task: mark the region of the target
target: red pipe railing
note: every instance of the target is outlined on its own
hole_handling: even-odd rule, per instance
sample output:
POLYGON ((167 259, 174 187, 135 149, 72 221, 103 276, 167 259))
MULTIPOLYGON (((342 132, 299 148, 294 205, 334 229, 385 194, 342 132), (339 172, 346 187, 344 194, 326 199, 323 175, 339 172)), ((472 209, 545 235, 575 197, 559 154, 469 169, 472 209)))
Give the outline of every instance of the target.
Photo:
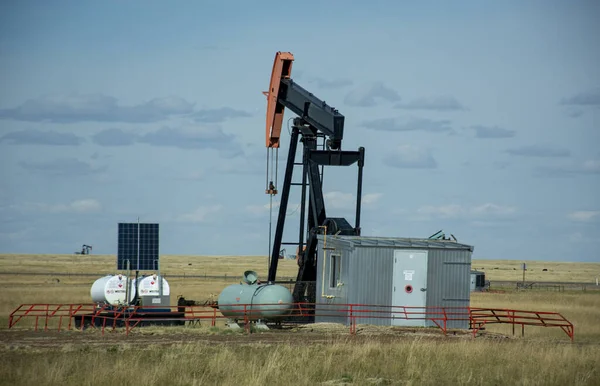
POLYGON ((66 330, 72 330, 72 321, 78 321, 82 330, 86 327, 86 318, 92 327, 98 327, 95 320, 101 320, 102 334, 108 325, 114 330, 120 325, 125 326, 126 335, 143 321, 165 322, 170 321, 188 322, 208 320, 213 327, 218 320, 235 319, 244 323, 245 331, 250 332, 250 322, 259 319, 264 312, 281 311, 283 306, 290 306, 286 317, 307 317, 312 310, 317 318, 334 321, 348 325, 352 335, 356 333, 358 324, 374 324, 368 321, 388 320, 385 325, 394 326, 396 320, 401 327, 401 321, 412 320, 421 320, 423 327, 437 326, 445 335, 450 325, 467 324, 474 335, 488 324, 508 324, 513 326, 513 335, 516 326, 521 325, 523 335, 525 326, 554 327, 561 328, 574 341, 574 325, 559 313, 555 312, 486 308, 462 307, 436 307, 390 306, 357 304, 295 303, 293 304, 262 304, 258 305, 244 304, 227 305, 230 309, 225 312, 230 316, 224 316, 217 308, 208 306, 145 306, 115 307, 106 305, 100 306, 93 304, 22 304, 9 315, 8 327, 12 328, 24 318, 35 319, 34 330, 39 331, 39 319, 43 317, 44 331, 48 331, 50 321, 58 318, 58 332, 63 328, 63 319, 68 316, 69 320, 66 330))
POLYGON ((471 328, 475 337, 479 329, 487 324, 512 324, 514 333, 515 325, 520 325, 522 329, 522 335, 524 335, 524 327, 527 325, 545 327, 560 327, 569 337, 573 342, 574 338, 574 325, 561 314, 555 312, 537 311, 506 309, 499 309, 471 308, 471 328))

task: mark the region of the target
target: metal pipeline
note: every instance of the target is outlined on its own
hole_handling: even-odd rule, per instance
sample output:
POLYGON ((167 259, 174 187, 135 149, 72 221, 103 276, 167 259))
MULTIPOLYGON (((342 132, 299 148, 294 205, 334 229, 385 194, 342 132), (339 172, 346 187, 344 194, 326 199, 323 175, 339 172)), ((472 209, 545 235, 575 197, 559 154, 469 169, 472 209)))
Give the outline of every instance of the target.
POLYGON ((321 285, 322 289, 321 294, 321 298, 324 298, 331 299, 336 297, 332 295, 326 295, 324 290, 325 286, 325 276, 327 256, 326 238, 327 232, 327 226, 319 226, 319 228, 324 228, 325 232, 324 231, 323 255, 322 276, 322 281, 321 285))

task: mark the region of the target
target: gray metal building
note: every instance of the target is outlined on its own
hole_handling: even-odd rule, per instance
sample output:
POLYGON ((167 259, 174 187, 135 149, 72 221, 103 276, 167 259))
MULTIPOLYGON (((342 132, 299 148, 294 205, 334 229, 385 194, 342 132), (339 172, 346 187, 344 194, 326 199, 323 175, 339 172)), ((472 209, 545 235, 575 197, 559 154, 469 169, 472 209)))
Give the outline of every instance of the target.
MULTIPOLYGON (((468 307, 470 303, 470 284, 471 258, 474 247, 448 240, 344 236, 327 236, 319 235, 316 302, 330 304, 317 306, 315 322, 349 323, 347 312, 342 312, 338 304, 358 304, 383 306, 377 312, 361 313, 357 323, 364 324, 431 327, 436 325, 432 320, 410 319, 410 315, 401 316, 399 312, 402 308, 393 307, 394 313, 390 306, 437 307, 468 307)), ((447 328, 468 328, 468 320, 456 320, 447 322, 447 328)), ((460 315, 454 315, 454 318, 469 318, 467 313, 460 315)), ((442 310, 427 308, 432 312, 442 312, 442 310)))
POLYGON ((472 270, 470 274, 471 275, 470 286, 470 290, 473 291, 483 291, 485 287, 485 273, 480 271, 474 270, 472 270))

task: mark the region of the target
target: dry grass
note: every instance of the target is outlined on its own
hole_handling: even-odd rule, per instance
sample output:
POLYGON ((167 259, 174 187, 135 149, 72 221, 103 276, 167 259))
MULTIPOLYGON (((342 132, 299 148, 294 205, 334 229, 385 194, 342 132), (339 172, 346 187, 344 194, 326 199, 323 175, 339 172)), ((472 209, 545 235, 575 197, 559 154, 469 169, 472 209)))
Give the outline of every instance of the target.
MULTIPOLYGON (((116 256, 112 255, 37 255, 29 254, 13 255, 5 254, 0 256, 0 272, 41 273, 100 273, 105 274, 114 273, 116 266, 116 256)), ((160 261, 161 272, 167 275, 211 275, 215 276, 226 275, 240 279, 245 270, 256 270, 260 277, 267 278, 267 258, 263 256, 190 256, 162 255, 160 261)), ((279 261, 278 270, 278 277, 291 277, 295 279, 298 267, 295 260, 284 259, 279 261)))
POLYGON ((437 385, 441 384, 508 385, 596 385, 599 379, 597 347, 580 347, 572 345, 555 346, 547 344, 524 342, 497 343, 495 348, 485 341, 461 341, 442 344, 417 338, 394 344, 337 342, 308 345, 288 344, 267 345, 261 344, 231 346, 188 343, 167 347, 158 345, 138 348, 120 345, 98 348, 87 346, 68 346, 50 351, 31 349, 1 352, 0 357, 4 365, 0 371, 0 376, 4 384, 43 385, 111 385, 117 382, 121 385, 265 385, 340 385, 344 384, 373 385, 437 385))
MULTIPOLYGON (((217 338, 231 332, 212 328, 135 329, 135 338, 146 337, 161 343, 141 345, 118 334, 107 341, 96 332, 74 333, 72 343, 64 343, 72 336, 64 333, 59 344, 47 344, 49 338, 41 333, 26 336, 23 343, 16 344, 18 331, 6 331, 7 315, 20 303, 90 303, 89 287, 97 277, 57 276, 56 272, 114 274, 115 256, 88 256, 0 255, 0 324, 5 341, 0 350, 2 384, 27 385, 61 384, 94 385, 113 384, 117 379, 120 384, 244 385, 273 384, 315 385, 368 384, 434 385, 443 384, 576 385, 600 385, 600 323, 600 291, 479 293, 472 294, 472 306, 526 309, 560 312, 575 324, 576 344, 571 344, 561 329, 527 327, 525 338, 494 340, 483 338, 423 339, 416 335, 396 336, 382 339, 381 331, 365 328, 360 332, 380 339, 350 339, 345 326, 341 330, 343 339, 332 339, 333 330, 321 331, 319 339, 301 330, 277 336, 296 336, 294 342, 254 339, 241 334, 233 345, 217 338), (105 344, 98 345, 79 340, 76 334, 95 337, 105 344), (46 275, 9 275, 5 272, 42 272, 46 275)), ((162 270, 165 274, 228 275, 231 279, 217 281, 197 278, 169 278, 173 302, 180 293, 191 299, 206 300, 219 293, 226 285, 239 282, 243 270, 255 269, 263 279, 266 274, 266 257, 162 256, 162 270)), ((555 263, 529 262, 530 274, 544 274, 544 281, 592 281, 600 264, 555 263)), ((496 261, 474 261, 473 268, 484 268, 491 280, 510 280, 520 262, 496 261)), ((297 269, 294 261, 282 260, 280 275, 294 277, 297 269)), ((486 331, 510 334, 510 326, 490 326, 486 331)), ((272 336, 275 332, 252 335, 272 336)))
POLYGON ((520 265, 524 262, 527 264, 526 281, 547 282, 560 282, 595 283, 596 277, 600 277, 600 263, 583 263, 561 262, 525 261, 495 260, 473 260, 472 265, 473 269, 482 271, 486 273, 486 279, 493 281, 521 281, 523 278, 523 272, 520 265))
MULTIPOLYGON (((113 255, 13 255, 0 255, 0 273, 4 272, 69 273, 99 273, 106 274, 115 272, 116 259, 113 255)), ((250 269, 256 270, 264 278, 267 273, 267 258, 263 256, 189 256, 163 255, 161 259, 161 271, 166 275, 226 275, 239 278, 244 271, 250 269)), ((564 282, 579 282, 594 283, 596 277, 600 277, 600 263, 581 263, 559 262, 526 261, 527 265, 526 280, 531 281, 564 282)), ((522 281, 521 261, 501 260, 473 260, 472 265, 473 269, 485 271, 487 279, 502 281, 522 281)), ((297 266, 294 260, 283 259, 279 261, 278 272, 278 278, 295 278, 297 273, 297 266)))

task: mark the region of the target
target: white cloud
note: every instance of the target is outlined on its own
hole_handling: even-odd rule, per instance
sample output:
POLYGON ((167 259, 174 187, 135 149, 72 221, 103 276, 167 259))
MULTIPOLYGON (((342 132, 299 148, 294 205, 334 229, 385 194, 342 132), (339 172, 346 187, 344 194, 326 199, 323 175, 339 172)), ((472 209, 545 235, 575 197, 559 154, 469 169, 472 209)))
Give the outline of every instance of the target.
POLYGON ((11 241, 16 240, 24 240, 33 235, 33 233, 35 229, 31 227, 27 227, 29 228, 4 233, 0 233, 0 238, 4 238, 11 241))
POLYGON ((471 206, 465 206, 456 204, 452 204, 437 206, 430 205, 421 207, 417 211, 418 214, 426 216, 448 218, 468 218, 479 217, 502 216, 510 215, 516 213, 516 208, 511 206, 504 206, 491 203, 486 203, 481 205, 471 206))
POLYGON ((52 160, 30 161, 28 160, 19 162, 19 165, 26 170, 37 173, 50 176, 51 175, 55 176, 58 175, 66 177, 78 175, 80 176, 101 173, 107 170, 108 166, 106 165, 97 165, 71 157, 65 157, 52 160))
MULTIPOLYGON (((267 204, 259 205, 250 205, 246 206, 246 211, 252 214, 259 215, 259 214, 268 213, 270 209, 270 203, 265 203, 267 204)), ((278 210, 280 204, 279 201, 273 201, 273 202, 272 206, 273 210, 278 210)), ((290 205, 287 206, 290 207, 290 205)))
POLYGON ((30 203, 26 203, 13 206, 16 209, 23 212, 32 212, 53 214, 68 213, 77 213, 81 214, 98 212, 102 209, 102 205, 98 200, 92 199, 82 199, 73 201, 67 204, 30 203))
POLYGON ((509 206, 503 206, 491 203, 487 203, 471 208, 470 211, 473 215, 507 215, 515 213, 516 208, 509 206))
POLYGON ((204 222, 210 220, 210 216, 218 212, 222 209, 222 205, 216 204, 217 205, 205 206, 201 206, 194 210, 194 211, 179 215, 177 218, 177 221, 184 222, 191 222, 195 223, 200 222, 204 222))
MULTIPOLYGON (((268 203, 260 205, 247 205, 245 208, 246 212, 255 215, 262 215, 269 214, 270 204, 268 203)), ((300 202, 288 202, 286 216, 291 217, 295 217, 299 215, 300 207, 300 202)), ((279 212, 280 202, 278 201, 273 201, 273 220, 276 221, 276 218, 279 212)), ((308 208, 308 198, 305 206, 308 208)))
POLYGON ((536 173, 541 176, 551 177, 562 176, 585 175, 591 175, 600 174, 600 159, 588 159, 582 162, 574 162, 567 165, 555 166, 540 166, 536 168, 536 173))
POLYGON ((392 167, 403 168, 430 169, 437 168, 437 162, 432 155, 429 150, 410 145, 402 145, 397 147, 394 151, 388 153, 383 160, 385 164, 392 167))
POLYGON ((123 106, 119 104, 116 98, 100 94, 58 94, 56 95, 47 95, 28 100, 16 108, 0 110, 0 118, 36 122, 50 122, 67 123, 87 121, 108 122, 155 122, 164 120, 174 115, 180 115, 192 112, 194 105, 179 97, 173 96, 152 99, 133 106, 123 106))
POLYGON ((423 97, 415 99, 410 102, 402 104, 398 104, 394 107, 399 109, 420 110, 418 109, 427 110, 448 111, 467 110, 455 97, 448 95, 437 95, 439 96, 427 97, 423 97))
POLYGON ((423 206, 416 211, 420 214, 437 216, 444 217, 454 217, 458 215, 464 211, 464 210, 461 206, 453 204, 448 205, 438 206, 428 205, 430 206, 423 206))
POLYGON ((202 170, 198 170, 200 171, 195 171, 188 174, 188 178, 191 179, 196 180, 203 179, 205 175, 205 172, 202 170))
MULTIPOLYGON (((332 191, 324 193, 324 197, 326 209, 354 209, 356 204, 355 198, 354 194, 337 191, 332 191)), ((268 214, 270 206, 268 202, 264 204, 258 204, 248 205, 244 208, 246 212, 255 215, 268 214)), ((362 204, 366 206, 373 205, 384 195, 380 193, 369 193, 362 196, 362 204)), ((298 202, 289 202, 288 204, 286 216, 292 216, 298 214, 300 203, 298 202)), ((279 201, 273 201, 273 214, 277 215, 280 204, 279 201)), ((307 209, 308 207, 308 197, 307 199, 307 209)))
POLYGON ((451 132, 453 131, 450 120, 434 120, 423 118, 410 117, 412 118, 402 120, 395 118, 381 118, 365 121, 361 124, 365 127, 374 130, 396 132, 421 131, 437 133, 446 132, 451 132))
POLYGON ((478 220, 475 220, 468 223, 473 227, 478 228, 495 228, 504 226, 507 225, 500 221, 493 221, 482 219, 478 220))
POLYGON ((362 196, 362 203, 366 205, 376 204, 383 195, 382 193, 370 193, 362 196))
POLYGON ((568 242, 579 245, 586 244, 595 244, 597 245, 599 241, 596 237, 590 235, 586 235, 580 232, 574 232, 569 234, 568 234, 564 237, 568 242))
POLYGON ((101 210, 101 204, 97 200, 93 199, 82 199, 84 200, 79 200, 72 202, 69 206, 70 209, 78 213, 82 213, 97 212, 101 210))
POLYGON ((600 211, 576 211, 568 214, 567 216, 570 220, 580 222, 587 222, 595 220, 598 217, 600 217, 600 211))
MULTIPOLYGON (((355 208, 356 204, 356 196, 351 193, 346 193, 338 191, 333 191, 325 193, 324 192, 324 196, 326 208, 337 209, 351 209, 355 208)), ((362 195, 361 203, 366 206, 373 205, 378 202, 383 195, 382 193, 368 193, 362 195)))
POLYGON ((211 149, 224 150, 238 154, 241 152, 241 148, 235 141, 235 136, 225 133, 221 127, 217 126, 205 126, 201 127, 195 126, 183 126, 174 128, 163 127, 155 131, 147 133, 139 138, 138 141, 153 146, 172 147, 184 149, 211 149))
POLYGON ((349 92, 344 99, 345 104, 350 106, 365 107, 370 107, 375 106, 378 102, 385 101, 396 102, 401 99, 397 91, 387 86, 382 82, 373 82, 364 84, 349 92))
POLYGON ((591 159, 585 161, 582 166, 582 171, 592 173, 600 173, 600 159, 596 160, 595 159, 591 159))
POLYGON ((348 209, 353 207, 356 205, 354 195, 350 193, 346 193, 338 191, 333 191, 324 193, 324 197, 326 208, 339 209, 348 209))
POLYGON ((206 172, 203 170, 195 170, 193 171, 187 172, 179 176, 174 177, 174 178, 179 180, 196 181, 204 180, 206 177, 206 172))

